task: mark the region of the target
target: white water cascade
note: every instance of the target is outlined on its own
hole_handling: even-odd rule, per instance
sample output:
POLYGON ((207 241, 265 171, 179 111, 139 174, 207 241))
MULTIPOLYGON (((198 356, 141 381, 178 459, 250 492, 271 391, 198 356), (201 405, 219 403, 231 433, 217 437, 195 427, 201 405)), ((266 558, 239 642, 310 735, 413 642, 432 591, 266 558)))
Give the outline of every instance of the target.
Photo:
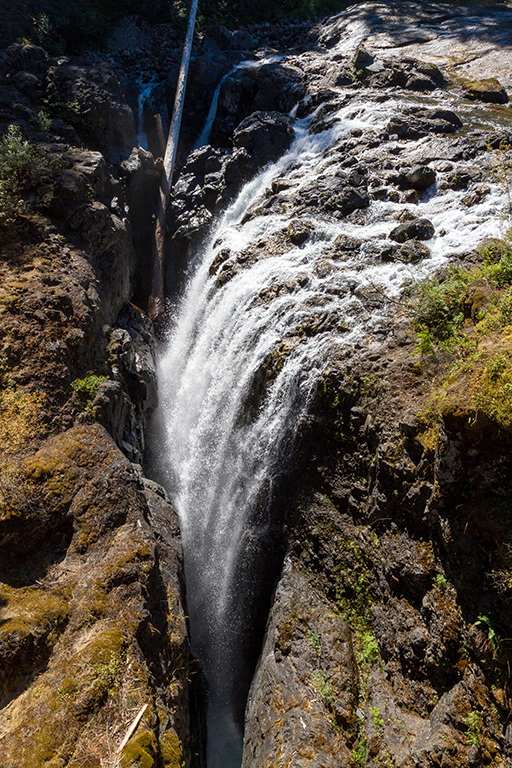
MULTIPOLYGON (((264 244, 288 225, 287 214, 260 215, 241 223, 246 213, 278 177, 284 175, 299 190, 331 172, 324 153, 353 128, 381 130, 399 105, 391 98, 382 103, 352 102, 340 109, 335 127, 318 135, 309 135, 306 121, 296 123, 296 140, 287 154, 248 184, 220 221, 196 259, 186 290, 174 313, 166 351, 161 357, 159 374, 161 403, 157 416, 165 431, 160 448, 165 481, 181 519, 193 653, 199 658, 208 685, 208 768, 240 768, 242 749, 242 730, 236 710, 246 691, 239 691, 246 635, 252 631, 251 611, 259 599, 257 558, 264 553, 272 534, 271 506, 273 490, 292 451, 295 438, 305 418, 318 378, 336 348, 356 341, 381 322, 385 308, 370 310, 361 297, 365 289, 375 287, 390 297, 399 297, 403 284, 438 267, 449 253, 466 251, 485 236, 497 233, 499 194, 495 191, 470 210, 459 203, 462 192, 433 193, 417 206, 417 215, 429 218, 441 234, 429 242, 432 256, 417 267, 396 263, 383 263, 370 257, 371 243, 386 236, 396 223, 395 215, 403 206, 393 202, 373 201, 361 224, 314 214, 308 215, 315 232, 303 245, 293 246, 279 255, 267 256, 240 271, 220 288, 208 269, 221 247, 238 254, 252 244, 264 244), (335 238, 342 233, 364 241, 360 255, 345 262, 331 261, 329 271, 321 268, 335 238), (309 336, 296 332, 318 309, 340 321, 327 332, 309 336), (274 381, 262 390, 258 383, 270 357, 285 339, 290 342, 274 381), (272 286, 284 286, 271 301, 262 300, 262 291, 272 286)), ((408 144, 408 152, 421 152, 423 139, 408 144)))
POLYGON ((224 83, 232 74, 238 70, 251 69, 257 69, 265 64, 269 64, 278 61, 284 57, 283 55, 276 55, 256 60, 245 60, 236 64, 223 76, 215 89, 210 107, 205 123, 204 127, 193 148, 197 149, 209 143, 210 134, 217 114, 218 104, 222 87, 224 83))

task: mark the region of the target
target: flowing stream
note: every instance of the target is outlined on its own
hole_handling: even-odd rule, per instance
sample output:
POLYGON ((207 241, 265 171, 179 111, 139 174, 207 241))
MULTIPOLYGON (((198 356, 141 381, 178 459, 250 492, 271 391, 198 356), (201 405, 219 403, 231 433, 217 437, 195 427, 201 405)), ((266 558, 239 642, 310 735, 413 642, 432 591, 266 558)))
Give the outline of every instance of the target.
MULTIPOLYGON (((164 428, 162 460, 166 483, 181 519, 193 651, 204 669, 208 690, 208 768, 239 768, 242 759, 242 707, 247 690, 246 643, 253 626, 251 613, 261 597, 257 587, 261 578, 258 562, 271 539, 273 491, 293 450, 295 437, 304 420, 320 374, 337 348, 357 341, 381 323, 386 309, 368 309, 363 291, 375 289, 392 298, 399 297, 404 284, 425 275, 443 263, 449 253, 462 252, 497 231, 500 196, 496 189, 472 209, 459 204, 463 192, 450 191, 438 196, 435 187, 417 207, 417 215, 430 218, 439 234, 430 243, 431 257, 415 267, 399 263, 383 263, 371 257, 371 244, 384 238, 396 224, 395 215, 405 206, 387 201, 373 201, 361 224, 310 214, 315 233, 303 245, 293 246, 279 255, 269 255, 239 272, 220 288, 208 269, 221 247, 238 253, 255 244, 264 244, 288 226, 289 214, 260 215, 245 221, 244 216, 276 178, 284 175, 298 190, 333 172, 326 152, 353 129, 382 129, 399 106, 391 97, 384 102, 354 101, 340 109, 335 127, 316 135, 308 135, 309 121, 296 120, 296 139, 289 152, 247 185, 220 220, 196 259, 186 289, 174 312, 169 339, 159 365, 161 404, 157 415, 164 428), (358 257, 322 268, 335 238, 342 234, 364 241, 358 257), (339 323, 314 336, 300 335, 299 328, 318 310, 338 318, 339 323), (258 384, 270 358, 284 340, 288 340, 287 354, 283 355, 272 383, 262 390, 258 384), (273 300, 261 299, 269 286, 287 286, 285 291, 275 290, 273 300)), ((407 143, 407 153, 421 155, 426 140, 407 143)))

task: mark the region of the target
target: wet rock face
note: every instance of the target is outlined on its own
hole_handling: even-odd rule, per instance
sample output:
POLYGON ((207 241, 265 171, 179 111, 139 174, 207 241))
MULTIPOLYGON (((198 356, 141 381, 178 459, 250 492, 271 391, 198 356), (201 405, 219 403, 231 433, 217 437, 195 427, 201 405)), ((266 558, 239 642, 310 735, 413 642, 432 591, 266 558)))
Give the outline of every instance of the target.
POLYGON ((250 153, 254 162, 260 167, 270 161, 275 160, 283 154, 290 146, 294 137, 294 132, 292 127, 293 121, 289 117, 276 112, 256 112, 243 120, 233 134, 235 148, 244 148, 250 153))
POLYGON ((508 94, 497 78, 489 78, 489 79, 470 81, 462 81, 463 89, 465 93, 469 98, 487 103, 506 104, 509 100, 508 94))
POLYGON ((300 764, 296 761, 306 758, 311 763, 333 768, 351 759, 351 755, 338 730, 352 727, 356 719, 355 713, 357 682, 357 671, 351 634, 347 624, 333 614, 328 614, 322 597, 291 564, 287 563, 276 593, 272 613, 272 622, 267 631, 267 637, 247 707, 243 767, 270 764, 278 758, 281 764, 300 764), (333 692, 343 691, 341 697, 333 692), (309 713, 304 720, 305 708, 309 713))
POLYGON ((499 697, 491 690, 483 642, 476 637, 477 601, 507 610, 504 603, 485 586, 489 557, 494 558, 493 533, 466 515, 463 504, 457 508, 455 483, 468 484, 471 471, 464 464, 460 433, 447 432, 441 462, 417 439, 422 429, 412 415, 427 387, 420 372, 404 372, 415 339, 394 326, 387 341, 373 342, 367 351, 348 350, 345 359, 335 364, 319 389, 315 433, 308 432, 299 453, 307 464, 296 471, 298 495, 290 511, 288 549, 267 628, 264 648, 248 701, 243 768, 272 762, 299 766, 305 755, 312 765, 336 765, 367 760, 405 766, 426 766, 445 761, 447 741, 451 744, 449 765, 477 765, 485 751, 500 767, 508 764, 510 749, 500 718, 499 697), (387 357, 386 377, 394 389, 381 389, 378 376, 369 391, 364 383, 387 357), (450 537, 467 525, 464 543, 454 547, 450 537), (335 744, 338 762, 326 746, 335 744), (327 454, 319 449, 330 444, 327 454))
POLYGON ((404 243, 409 240, 428 240, 432 238, 435 230, 431 222, 426 219, 414 219, 399 225, 390 232, 389 237, 399 243, 404 243))

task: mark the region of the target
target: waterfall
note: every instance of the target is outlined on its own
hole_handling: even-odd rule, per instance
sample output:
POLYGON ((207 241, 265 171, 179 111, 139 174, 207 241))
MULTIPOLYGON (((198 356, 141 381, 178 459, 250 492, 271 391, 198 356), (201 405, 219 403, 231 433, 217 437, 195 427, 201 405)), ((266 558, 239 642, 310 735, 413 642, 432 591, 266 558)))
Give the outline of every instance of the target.
POLYGON ((205 123, 204 127, 193 148, 197 149, 209 143, 210 135, 217 113, 219 99, 222 87, 225 81, 236 71, 241 69, 258 68, 266 64, 281 60, 285 56, 281 55, 276 55, 256 60, 245 60, 236 64, 222 77, 215 90, 207 117, 205 123))
POLYGON ((137 102, 138 106, 137 125, 138 126, 137 139, 140 147, 146 150, 148 150, 147 134, 144 128, 144 104, 151 94, 157 82, 156 76, 150 79, 145 85, 140 84, 140 89, 137 102))
MULTIPOLYGON (((258 559, 268 555, 274 523, 271 512, 273 495, 305 417, 318 379, 334 351, 361 338, 381 322, 385 308, 373 309, 364 302, 364 291, 377 285, 383 293, 396 298, 412 274, 422 277, 445 261, 446 254, 465 250, 496 229, 496 194, 469 210, 459 203, 462 192, 450 192, 441 197, 434 194, 417 205, 418 216, 426 216, 447 233, 431 240, 431 257, 416 267, 399 263, 383 263, 371 257, 371 244, 387 235, 401 206, 389 201, 373 201, 360 224, 310 213, 313 234, 303 245, 289 245, 280 253, 267 252, 265 244, 287 229, 288 214, 259 215, 248 219, 245 215, 278 176, 284 175, 299 190, 333 169, 321 167, 326 151, 354 128, 382 129, 399 104, 391 97, 382 103, 354 102, 339 109, 336 126, 318 135, 308 135, 308 121, 296 121, 296 140, 288 153, 247 185, 217 225, 197 257, 187 287, 174 313, 166 350, 159 361, 160 407, 156 415, 164 430, 160 445, 162 471, 181 520, 193 652, 199 659, 208 684, 208 768, 239 768, 241 762, 243 698, 246 692, 247 637, 253 630, 253 611, 260 599, 258 559), (265 256, 220 285, 209 267, 221 248, 235 254, 260 243, 265 256), (341 233, 364 240, 359 255, 344 262, 330 261, 329 269, 322 268, 336 237, 341 233), (310 335, 300 331, 319 312, 332 320, 325 331, 310 335), (272 299, 264 292, 273 286, 272 299)), ((408 143, 408 152, 422 151, 422 140, 408 143)))

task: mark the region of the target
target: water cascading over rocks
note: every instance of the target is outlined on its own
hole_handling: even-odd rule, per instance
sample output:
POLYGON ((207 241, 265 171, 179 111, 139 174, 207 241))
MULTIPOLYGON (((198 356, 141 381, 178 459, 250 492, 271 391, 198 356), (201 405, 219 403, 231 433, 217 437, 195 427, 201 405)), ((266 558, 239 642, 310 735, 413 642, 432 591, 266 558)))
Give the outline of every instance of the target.
MULTIPOLYGON (((495 229, 496 194, 489 194, 476 210, 460 206, 461 191, 449 190, 445 195, 417 194, 414 219, 428 219, 444 236, 428 240, 429 250, 418 243, 411 252, 386 242, 402 206, 392 199, 380 200, 368 195, 369 167, 395 155, 400 142, 395 135, 382 149, 373 137, 385 134, 386 124, 400 109, 399 100, 371 101, 348 89, 330 115, 332 122, 320 132, 308 131, 317 114, 295 122, 296 139, 288 153, 245 186, 196 257, 192 278, 174 314, 166 352, 160 362, 162 470, 180 516, 186 559, 187 590, 193 650, 202 665, 208 686, 208 768, 241 765, 243 711, 273 579, 279 566, 281 521, 274 515, 274 492, 293 453, 294 439, 303 424, 320 375, 331 356, 343 346, 356 343, 383 321, 386 296, 397 298, 405 281, 427 274, 443 262, 447 251, 461 252, 495 229), (355 144, 360 144, 359 163, 350 182, 344 159, 355 144), (366 142, 349 138, 352 132, 371 136, 366 142), (409 263, 430 255, 416 268, 409 263)), ((419 164, 425 151, 425 139, 409 141, 402 157, 410 165, 419 164)))

